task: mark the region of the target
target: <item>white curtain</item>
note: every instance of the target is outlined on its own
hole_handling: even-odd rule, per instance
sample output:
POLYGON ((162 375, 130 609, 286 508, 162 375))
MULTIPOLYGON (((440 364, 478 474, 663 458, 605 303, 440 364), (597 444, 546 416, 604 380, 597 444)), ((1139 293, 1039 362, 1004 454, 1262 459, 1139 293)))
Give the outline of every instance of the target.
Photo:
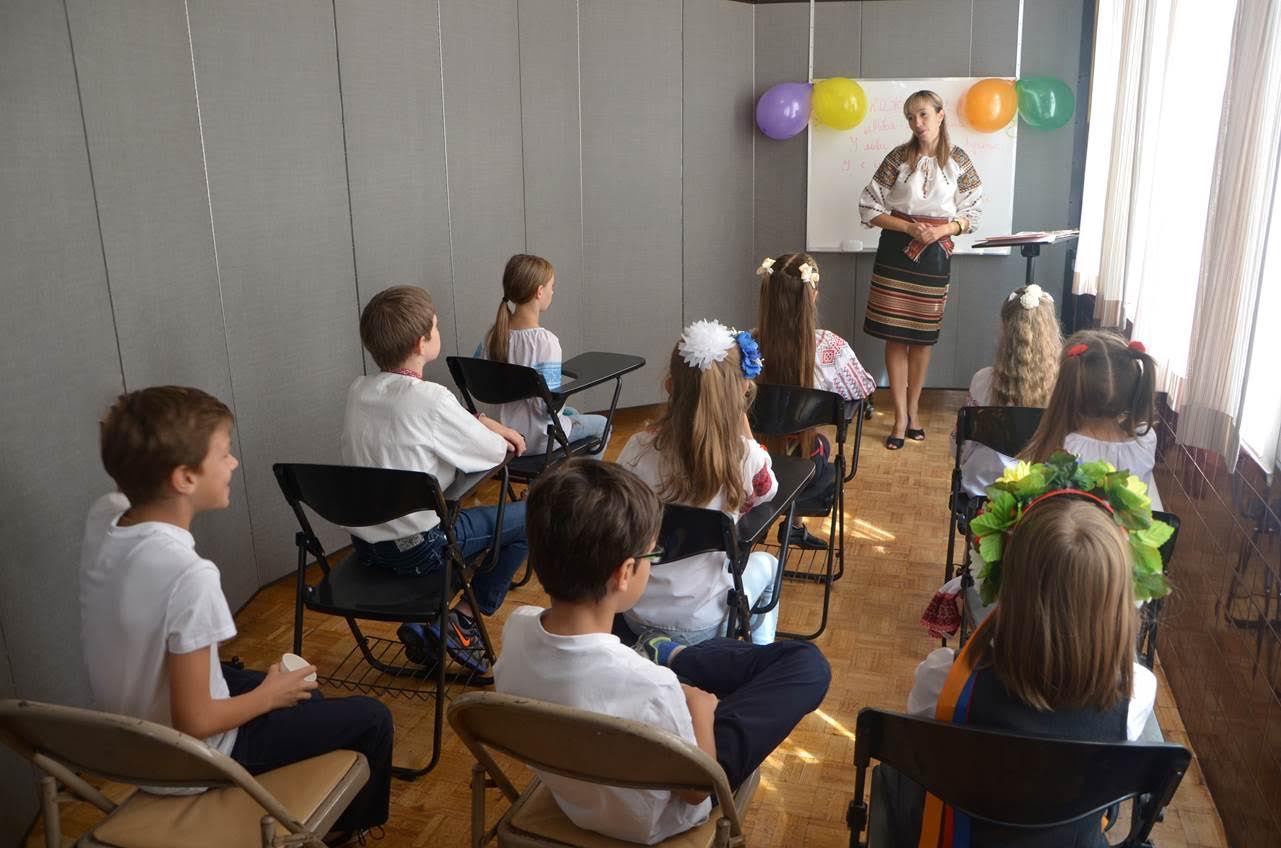
MULTIPOLYGON (((1188 372, 1179 409, 1178 438, 1181 443, 1222 453, 1230 469, 1234 469, 1241 441, 1241 418, 1246 396, 1246 380, 1256 333, 1277 333, 1277 326, 1257 321, 1270 215, 1275 188, 1278 152, 1281 148, 1281 0, 1240 0, 1236 11, 1230 64, 1222 111, 1207 230, 1195 304, 1188 372)), ((1259 363, 1269 370, 1276 369, 1276 362, 1259 363)))
POLYGON ((1168 393, 1171 405, 1177 407, 1187 370, 1189 345, 1219 129, 1219 108, 1223 95, 1232 39, 1234 2, 1207 3, 1202 0, 1175 0, 1149 19, 1149 43, 1164 53, 1160 68, 1152 67, 1142 109, 1143 149, 1136 188, 1131 234, 1122 282, 1121 317, 1134 322, 1132 337, 1143 342, 1158 365, 1158 388, 1168 393))

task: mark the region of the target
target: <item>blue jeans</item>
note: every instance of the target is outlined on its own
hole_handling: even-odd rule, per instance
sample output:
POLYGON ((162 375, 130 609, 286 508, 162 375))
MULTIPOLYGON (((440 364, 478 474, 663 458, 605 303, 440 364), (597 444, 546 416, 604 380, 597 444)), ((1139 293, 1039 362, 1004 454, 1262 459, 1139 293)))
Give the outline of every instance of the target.
MULTIPOLYGON (((525 535, 525 502, 518 501, 505 504, 500 542, 501 550, 496 566, 476 571, 472 584, 480 612, 490 616, 501 606, 515 574, 527 557, 528 547, 525 535)), ((422 534, 421 542, 401 551, 402 539, 371 544, 352 536, 353 546, 361 562, 385 568, 406 576, 431 574, 442 567, 445 538, 443 531, 435 528, 422 534)), ((497 506, 483 506, 461 511, 454 525, 454 533, 464 559, 470 559, 489 547, 497 522, 497 506)))
MULTIPOLYGON (((598 438, 604 434, 607 423, 606 416, 591 414, 582 414, 568 407, 564 412, 570 417, 570 428, 566 435, 571 443, 577 440, 594 437, 598 438)), ((602 459, 608 442, 601 445, 600 451, 589 456, 595 459, 602 459)))

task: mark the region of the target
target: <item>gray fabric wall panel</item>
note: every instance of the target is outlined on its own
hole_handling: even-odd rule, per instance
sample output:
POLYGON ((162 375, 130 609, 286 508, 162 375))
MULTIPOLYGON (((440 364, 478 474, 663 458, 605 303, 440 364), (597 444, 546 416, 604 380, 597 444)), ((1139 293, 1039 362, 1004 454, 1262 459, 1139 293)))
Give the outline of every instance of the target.
POLYGON ((357 336, 352 331, 357 311, 336 64, 333 7, 309 2, 200 2, 191 3, 190 14, 215 230, 218 247, 233 379, 237 392, 243 464, 261 580, 271 580, 293 568, 295 523, 271 473, 271 463, 283 461, 337 461, 346 385, 363 370, 357 336))
POLYGON ((682 4, 677 0, 638 4, 627 0, 601 0, 580 7, 583 155, 584 274, 589 283, 584 312, 584 347, 645 355, 648 365, 625 380, 622 405, 653 403, 662 397, 661 381, 673 346, 681 331, 682 106, 681 51, 682 4))
POLYGON ((754 257, 751 212, 753 202, 751 177, 754 136, 753 61, 753 21, 750 7, 728 0, 684 3, 683 189, 684 271, 683 323, 711 316, 744 330, 755 326, 758 280, 753 273, 760 257, 754 257))
POLYGON ((501 294, 501 273, 509 256, 525 249, 520 86, 516 0, 443 0, 441 7, 444 71, 444 99, 454 263, 453 305, 444 307, 445 316, 456 324, 459 350, 469 356, 492 323, 501 294))
MULTIPOLYGON (((115 2, 73 0, 68 4, 90 155, 95 166, 94 183, 126 384, 130 390, 161 384, 193 385, 208 391, 234 407, 213 239, 211 230, 185 9, 166 0, 115 2)), ((243 475, 233 482, 232 507, 200 517, 193 527, 200 552, 219 565, 232 609, 246 602, 260 585, 253 552, 243 475)))
MULTIPOLYGON (((1019 0, 973 0, 972 47, 970 75, 1014 77, 1018 50, 1019 28, 1019 0)), ((1079 52, 1079 42, 1076 46, 1079 52)))
MULTIPOLYGON (((551 309, 543 315, 542 323, 558 335, 566 358, 583 351, 583 303, 589 289, 583 273, 583 230, 581 180, 581 131, 579 109, 578 1, 574 0, 518 0, 521 116, 523 143, 523 174, 526 244, 527 251, 548 258, 556 268, 556 295, 551 309)), ((497 301, 500 276, 494 275, 493 296, 497 301)), ((573 404, 589 408, 580 397, 573 404)))
MULTIPOLYGON (((427 367, 428 378, 452 386, 444 358, 458 351, 454 329, 448 198, 440 64, 438 4, 401 0, 373 5, 355 0, 340 0, 335 6, 358 287, 361 307, 377 292, 392 285, 411 284, 425 287, 442 311, 442 357, 427 367)), ((340 331, 355 337, 358 328, 354 318, 340 331)), ((366 353, 366 369, 377 369, 366 353)))
POLYGON ((869 78, 900 78, 965 76, 969 74, 970 48, 968 34, 971 15, 971 0, 900 0, 892 3, 864 3, 862 29, 862 76, 869 78))
MULTIPOLYGON (((15 690, 24 697, 83 704, 89 698, 79 649, 78 562, 84 517, 91 502, 112 487, 99 464, 96 421, 122 385, 64 6, 34 0, 0 4, 0 187, 0 286, 5 304, 0 311, 0 383, 6 391, 0 419, 0 536, 7 541, 0 573, 0 626, 4 630, 15 690)), ((6 789, 0 807, 12 802, 6 789)))
MULTIPOLYGON (((753 222, 755 249, 752 256, 758 261, 763 257, 803 249, 805 241, 806 201, 806 164, 807 136, 805 132, 789 140, 777 141, 765 137, 753 126, 755 145, 753 178, 755 187, 753 222)), ((755 94, 757 98, 773 85, 783 82, 804 82, 807 78, 808 11, 789 4, 755 6, 755 94)))

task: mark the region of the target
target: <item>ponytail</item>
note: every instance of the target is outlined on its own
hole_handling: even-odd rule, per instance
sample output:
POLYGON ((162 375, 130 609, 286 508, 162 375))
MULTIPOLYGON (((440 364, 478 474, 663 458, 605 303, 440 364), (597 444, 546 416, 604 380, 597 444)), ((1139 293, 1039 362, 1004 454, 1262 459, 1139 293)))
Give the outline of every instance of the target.
POLYGON ((1122 426, 1127 434, 1135 435, 1145 434, 1151 430, 1155 419, 1155 402, 1156 374, 1155 362, 1139 342, 1132 342, 1126 349, 1138 371, 1131 394, 1130 400, 1122 426))
POLYGON ((508 339, 512 314, 507 303, 521 305, 537 297, 538 289, 551 281, 555 273, 553 265, 543 257, 526 254, 516 254, 507 261, 502 280, 503 296, 496 314, 495 322, 486 335, 485 344, 486 357, 492 361, 508 362, 508 339))

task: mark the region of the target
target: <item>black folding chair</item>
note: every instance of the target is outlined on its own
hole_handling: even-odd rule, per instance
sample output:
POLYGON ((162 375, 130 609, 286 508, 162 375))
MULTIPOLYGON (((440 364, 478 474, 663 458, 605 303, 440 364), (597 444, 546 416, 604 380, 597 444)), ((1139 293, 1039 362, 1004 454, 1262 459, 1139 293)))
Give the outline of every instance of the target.
MULTIPOLYGON (((508 464, 507 495, 514 500, 518 498, 512 484, 529 485, 550 466, 569 457, 594 454, 602 451, 610 438, 614 416, 621 391, 621 377, 645 364, 644 358, 623 354, 588 352, 575 357, 562 364, 563 383, 554 390, 550 389, 541 373, 533 368, 471 357, 449 356, 446 360, 452 377, 469 411, 477 413, 477 402, 493 405, 540 399, 548 413, 549 419, 545 451, 516 458, 508 464), (614 380, 614 389, 603 435, 570 441, 557 415, 570 395, 609 381, 614 380)), ((520 577, 513 582, 513 589, 525 585, 530 579, 532 572, 528 564, 520 577)))
MULTIPOLYGON (((436 616, 443 623, 453 597, 460 592, 474 610, 480 610, 470 583, 476 569, 493 567, 499 557, 506 477, 504 466, 458 477, 447 491, 442 491, 435 477, 424 472, 329 465, 278 463, 272 466, 281 489, 299 523, 293 652, 303 654, 303 609, 345 618, 356 645, 333 672, 317 676, 335 686, 372 694, 381 693, 396 697, 435 697, 435 718, 432 755, 426 766, 416 769, 396 768, 396 775, 411 780, 431 770, 439 760, 446 682, 488 684, 493 679, 465 671, 447 671, 448 656, 442 638, 437 655, 424 664, 406 664, 400 642, 364 634, 356 621, 419 622, 436 616), (422 577, 409 577, 361 564, 353 551, 335 565, 312 528, 304 504, 326 521, 345 527, 372 526, 424 510, 435 511, 447 540, 442 570, 422 577), (467 562, 452 531, 462 501, 497 472, 502 478, 495 532, 491 545, 467 562), (309 554, 322 571, 321 581, 309 585, 306 580, 309 554), (418 683, 430 679, 433 688, 425 692, 418 683)), ((483 643, 470 650, 494 663, 496 657, 482 615, 476 617, 483 643)))
MULTIPOLYGON (((734 584, 727 597, 728 616, 726 637, 750 640, 751 616, 770 613, 778 603, 781 590, 782 568, 776 571, 772 601, 749 608, 749 600, 742 586, 742 574, 751 552, 781 514, 790 522, 797 495, 813 475, 813 463, 793 457, 773 457, 774 472, 779 485, 775 497, 740 517, 737 523, 721 511, 675 504, 665 504, 658 543, 663 552, 663 559, 654 568, 679 567, 679 561, 701 554, 716 551, 726 553, 734 584)), ((615 621, 615 632, 620 638, 635 637, 623 621, 615 621)))
POLYGON ((857 470, 863 419, 863 400, 847 403, 837 394, 821 390, 760 383, 749 417, 753 432, 763 437, 783 437, 802 433, 824 426, 834 426, 836 436, 829 465, 831 473, 813 481, 797 499, 796 515, 811 517, 830 517, 826 551, 805 550, 791 552, 797 563, 788 563, 786 549, 766 542, 762 546, 776 551, 786 577, 820 583, 824 591, 821 620, 817 631, 799 638, 813 639, 822 633, 828 620, 832 584, 843 576, 845 560, 845 509, 844 484, 853 478, 857 470), (851 421, 855 434, 847 475, 846 445, 851 421))
MULTIPOLYGON (((1164 603, 1164 597, 1147 602, 1140 610, 1140 626, 1137 650, 1139 661, 1149 669, 1153 668, 1156 654, 1159 619, 1164 603)), ((1172 526, 1175 531, 1160 549, 1160 553, 1164 573, 1168 575, 1181 524, 1178 516, 1168 512, 1154 511, 1153 517, 1172 526)))
MULTIPOLYGON (((1020 735, 930 720, 865 708, 858 713, 854 762, 856 769, 854 797, 847 812, 851 848, 857 848, 868 821, 868 804, 864 801, 867 772, 872 759, 887 764, 974 821, 1008 830, 1018 845, 1047 844, 1038 838, 1049 838, 1051 829, 1088 820, 1100 821, 1105 811, 1125 800, 1134 799, 1129 833, 1121 846, 1150 846, 1149 836, 1186 772, 1192 755, 1181 745, 1087 742, 1020 735)), ((988 840, 973 844, 1006 844, 988 840)))

